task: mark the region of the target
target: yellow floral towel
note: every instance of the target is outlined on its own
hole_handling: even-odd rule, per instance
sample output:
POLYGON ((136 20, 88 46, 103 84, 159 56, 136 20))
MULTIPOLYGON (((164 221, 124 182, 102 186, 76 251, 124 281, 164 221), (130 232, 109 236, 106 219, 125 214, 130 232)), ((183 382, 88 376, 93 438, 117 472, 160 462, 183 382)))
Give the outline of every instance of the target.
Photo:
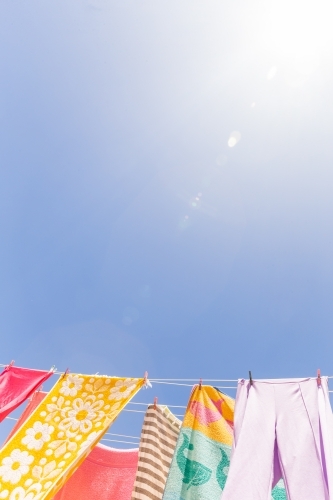
POLYGON ((102 376, 90 376, 75 374, 70 374, 60 378, 42 402, 0 451, 0 499, 17 500, 47 500, 53 497, 103 435, 122 409, 144 384, 144 379, 121 378, 102 376))

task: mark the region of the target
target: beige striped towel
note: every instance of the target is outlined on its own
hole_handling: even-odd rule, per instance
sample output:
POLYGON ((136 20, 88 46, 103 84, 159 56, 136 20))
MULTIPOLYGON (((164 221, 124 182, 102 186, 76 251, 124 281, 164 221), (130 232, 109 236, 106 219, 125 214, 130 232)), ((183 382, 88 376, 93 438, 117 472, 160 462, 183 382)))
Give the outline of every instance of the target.
POLYGON ((140 439, 138 467, 132 495, 132 500, 162 500, 164 489, 181 426, 181 421, 174 416, 166 406, 155 405, 149 405, 145 415, 140 439))

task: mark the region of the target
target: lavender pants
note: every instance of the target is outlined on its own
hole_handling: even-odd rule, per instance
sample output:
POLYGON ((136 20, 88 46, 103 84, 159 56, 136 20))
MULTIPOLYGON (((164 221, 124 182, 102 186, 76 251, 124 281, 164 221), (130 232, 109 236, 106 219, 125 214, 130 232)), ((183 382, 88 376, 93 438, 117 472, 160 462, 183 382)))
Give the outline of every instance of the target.
POLYGON ((228 477, 221 500, 270 500, 272 488, 282 476, 284 480, 288 500, 333 500, 333 423, 332 412, 329 400, 327 377, 322 377, 319 387, 316 378, 280 380, 253 380, 253 384, 243 379, 239 380, 236 401, 234 424, 234 445, 228 477))

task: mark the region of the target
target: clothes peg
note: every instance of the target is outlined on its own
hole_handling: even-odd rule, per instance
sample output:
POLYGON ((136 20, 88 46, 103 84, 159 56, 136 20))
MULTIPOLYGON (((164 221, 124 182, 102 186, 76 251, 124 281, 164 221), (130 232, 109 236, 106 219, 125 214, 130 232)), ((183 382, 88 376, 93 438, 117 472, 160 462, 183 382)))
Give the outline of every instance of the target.
POLYGON ((158 399, 156 396, 154 399, 154 410, 158 409, 157 408, 157 405, 158 399))
POLYGON ((249 371, 249 376, 250 384, 252 387, 253 383, 251 371, 249 371))
POLYGON ((321 384, 321 373, 319 368, 317 371, 317 382, 318 388, 321 384))
POLYGON ((144 380, 143 387, 147 389, 148 387, 151 388, 152 386, 148 378, 148 373, 149 372, 145 371, 144 376, 144 380))
POLYGON ((56 370, 56 369, 55 365, 52 365, 51 369, 50 367, 50 372, 55 372, 56 370))
POLYGON ((13 366, 15 362, 15 360, 12 360, 7 366, 6 368, 8 369, 9 368, 13 366))
POLYGON ((62 378, 66 378, 64 377, 70 372, 69 368, 66 368, 65 372, 63 373, 62 378))
POLYGON ((202 385, 202 378, 200 378, 199 383, 199 388, 201 391, 202 385))

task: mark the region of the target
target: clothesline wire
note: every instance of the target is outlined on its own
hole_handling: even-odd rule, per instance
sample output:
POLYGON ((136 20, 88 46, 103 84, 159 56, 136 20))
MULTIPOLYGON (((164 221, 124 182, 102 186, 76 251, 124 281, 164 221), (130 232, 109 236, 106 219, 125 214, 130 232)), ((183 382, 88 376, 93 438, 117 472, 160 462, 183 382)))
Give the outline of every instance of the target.
MULTIPOLYGON (((179 382, 188 381, 199 382, 199 380, 205 381, 208 382, 238 382, 238 379, 208 379, 197 377, 198 378, 188 379, 180 379, 182 378, 174 379, 167 379, 169 378, 163 379, 155 378, 153 379, 149 378, 150 383, 151 382, 160 383, 164 382, 166 383, 170 381, 171 382, 175 381, 179 382)), ((52 368, 48 370, 51 371, 56 375, 63 375, 67 372, 59 371, 57 370, 52 368)), ((42 372, 49 371, 47 370, 46 370, 34 368, 33 370, 42 372)), ((10 365, 10 363, 4 364, 0 363, 0 367, 6 367, 10 365)), ((188 385, 186 384, 170 384, 173 385, 181 385, 188 386, 192 387, 193 384, 188 385)), ((326 378, 330 379, 333 379, 333 375, 326 378)), ((306 378, 308 377, 304 377, 302 378, 306 378)), ((229 387, 225 387, 223 388, 227 388, 229 387)), ((229 388, 233 388, 235 387, 231 387, 229 388)))
MULTIPOLYGON (((105 435, 116 436, 121 437, 125 437, 127 438, 139 440, 140 438, 141 437, 126 435, 120 434, 107 432, 105 435)), ((17 418, 6 416, 5 419, 16 421, 20 420, 17 418)), ((102 439, 104 439, 103 437, 102 439)))
POLYGON ((137 448, 139 443, 137 443, 126 441, 121 440, 107 439, 103 438, 99 441, 104 441, 113 442, 129 444, 133 445, 137 448))
MULTIPOLYGON (((140 413, 144 414, 147 412, 143 410, 133 410, 125 408, 121 411, 128 412, 140 413)), ((173 414, 174 416, 183 418, 184 416, 185 415, 173 414)))
MULTIPOLYGON (((178 386, 193 387, 193 384, 189 384, 179 383, 174 382, 160 381, 154 379, 150 379, 148 380, 152 383, 159 384, 171 385, 174 386, 178 386)), ((221 386, 220 389, 231 389, 235 390, 238 388, 235 386, 221 386)), ((210 381, 208 380, 202 380, 202 383, 210 381)))
MULTIPOLYGON (((139 413, 145 414, 146 412, 147 411, 141 410, 133 410, 125 408, 122 411, 126 412, 139 413)), ((17 421, 19 420, 18 418, 8 417, 8 416, 4 418, 17 421)), ((185 415, 180 415, 172 414, 175 416, 179 417, 183 417, 185 415)))
MULTIPOLYGON (((200 379, 196 378, 190 379, 172 379, 164 378, 166 379, 160 378, 155 378, 153 379, 148 379, 152 382, 163 382, 167 381, 172 382, 174 381, 179 382, 196 382, 198 383, 200 379)), ((206 382, 238 382, 238 379, 208 379, 204 378, 206 379, 201 379, 204 380, 206 382)))
MULTIPOLYGON (((131 401, 127 404, 140 405, 147 406, 147 407, 152 405, 153 403, 134 402, 131 401)), ((167 406, 169 408, 179 408, 186 409, 187 407, 188 406, 171 405, 159 405, 162 406, 167 406)))
MULTIPOLYGON (((180 379, 159 378, 150 379, 148 380, 156 382, 169 381, 181 382, 185 381, 194 382, 199 382, 200 376, 199 378, 188 379, 184 379, 178 378, 180 379)), ((201 379, 206 381, 207 382, 238 382, 238 379, 201 379)), ((64 375, 65 372, 50 369, 50 371, 52 370, 55 375, 64 375)), ((0 363, 0 367, 6 367, 11 363, 3 364, 0 363)), ((46 370, 38 369, 34 368, 34 371, 38 371, 43 372, 48 371, 46 370)))
POLYGON ((114 436, 123 437, 134 439, 138 439, 139 441, 140 437, 127 435, 120 434, 114 433, 107 433, 104 435, 110 435, 114 436))

